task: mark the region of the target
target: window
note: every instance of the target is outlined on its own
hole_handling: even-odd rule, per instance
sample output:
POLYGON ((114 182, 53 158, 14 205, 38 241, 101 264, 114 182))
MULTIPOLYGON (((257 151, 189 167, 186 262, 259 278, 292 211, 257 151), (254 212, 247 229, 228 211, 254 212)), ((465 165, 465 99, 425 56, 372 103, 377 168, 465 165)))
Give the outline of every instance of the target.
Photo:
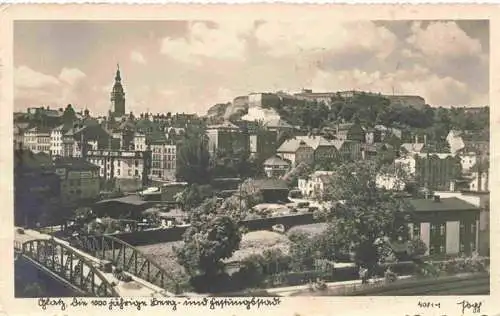
POLYGON ((139 174, 138 170, 135 170, 135 176, 138 176, 139 174))
POLYGON ((117 174, 119 177, 120 173, 120 169, 117 169, 117 174))
POLYGON ((413 228, 413 238, 419 238, 420 240, 420 223, 414 223, 413 228))
POLYGON ((135 167, 138 167, 139 163, 139 161, 137 160, 135 160, 135 167))

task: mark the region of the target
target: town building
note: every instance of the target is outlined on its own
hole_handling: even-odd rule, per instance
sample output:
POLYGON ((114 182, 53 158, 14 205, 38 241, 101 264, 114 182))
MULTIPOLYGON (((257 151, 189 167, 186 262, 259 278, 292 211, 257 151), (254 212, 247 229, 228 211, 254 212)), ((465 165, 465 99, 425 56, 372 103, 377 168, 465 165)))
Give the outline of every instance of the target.
POLYGON ((24 129, 21 128, 18 124, 14 124, 13 131, 14 136, 13 137, 14 145, 14 149, 19 149, 25 146, 24 141, 24 129))
POLYGON ((235 125, 227 121, 221 124, 208 126, 206 132, 208 139, 208 150, 211 156, 212 156, 218 153, 232 153, 236 152, 240 150, 244 150, 248 148, 248 136, 241 132, 239 128, 235 125))
POLYGON ((60 157, 64 156, 64 148, 63 139, 65 134, 69 131, 69 127, 68 126, 63 124, 64 125, 60 125, 50 131, 50 151, 52 156, 55 157, 60 157))
POLYGON ((460 152, 474 152, 480 155, 488 156, 490 151, 489 146, 489 135, 485 135, 474 131, 464 131, 452 130, 447 134, 446 140, 450 148, 450 152, 453 154, 456 154, 460 152))
POLYGON ((96 165, 99 166, 99 176, 106 181, 112 180, 116 181, 116 185, 120 190, 125 191, 135 190, 147 184, 149 180, 149 176, 151 167, 151 151, 127 151, 93 150, 87 151, 87 160, 96 165))
POLYGON ((54 161, 55 173, 60 176, 61 190, 61 202, 63 206, 77 206, 79 202, 96 200, 99 196, 100 190, 99 166, 93 164, 81 158, 56 158, 54 161))
POLYGON ((465 173, 470 172, 473 167, 475 166, 478 161, 478 157, 476 153, 472 152, 468 153, 460 153, 459 155, 461 163, 462 168, 462 172, 465 173))
MULTIPOLYGON (((362 143, 357 141, 345 140, 332 140, 331 143, 335 146, 336 150, 336 156, 332 157, 341 160, 346 160, 355 161, 362 158, 362 143)), ((331 159, 328 156, 327 159, 331 159)))
POLYGON ((479 242, 479 231, 480 207, 456 197, 441 198, 437 194, 425 199, 414 199, 408 200, 415 210, 413 220, 409 225, 411 238, 420 238, 427 246, 427 251, 426 255, 432 256, 449 255, 458 255, 462 254, 469 255, 478 250, 479 242))
POLYGON ((490 188, 490 178, 488 170, 481 172, 476 171, 471 173, 470 176, 469 189, 472 191, 484 192, 484 191, 488 192, 490 188))
POLYGON ((55 170, 49 155, 41 152, 35 153, 30 150, 21 148, 14 151, 14 221, 16 226, 36 227, 36 224, 43 220, 42 216, 50 214, 56 211, 60 204, 60 178, 56 175, 55 170))
POLYGON ((311 164, 315 162, 330 161, 337 158, 338 154, 338 150, 334 141, 330 141, 321 136, 314 136, 310 135, 308 136, 297 136, 291 139, 286 140, 278 149, 277 152, 282 158, 291 161, 293 168, 302 162, 311 164), (311 155, 311 150, 312 148, 312 158, 311 155))
POLYGON ((145 151, 147 150, 146 139, 146 134, 140 132, 136 132, 134 135, 133 142, 133 150, 136 151, 145 151))
POLYGON ((264 171, 267 177, 270 178, 279 178, 285 175, 290 169, 290 163, 284 160, 278 156, 275 156, 268 158, 263 164, 264 171))
POLYGON ((323 198, 327 187, 331 180, 331 178, 334 174, 334 172, 328 171, 315 171, 308 177, 298 179, 298 187, 301 192, 302 196, 308 198, 319 199, 319 200, 323 198))
POLYGON ((348 140, 352 141, 365 142, 366 140, 365 132, 361 126, 361 125, 354 123, 344 123, 342 124, 337 124, 336 129, 335 136, 337 140, 348 140))
POLYGON ((50 155, 51 151, 51 137, 50 129, 46 127, 34 127, 25 131, 23 138, 24 140, 24 147, 36 153, 42 152, 50 155))
POLYGON ((152 179, 155 179, 169 181, 176 181, 177 153, 177 145, 167 139, 164 133, 155 133, 150 136, 148 141, 150 148, 152 157, 151 166, 151 175, 152 179))
POLYGON ((442 153, 424 154, 413 154, 398 158, 395 161, 396 166, 402 167, 405 172, 416 180, 419 186, 434 190, 449 190, 455 180, 460 177, 461 171, 460 159, 449 153, 442 153))
POLYGON ((303 163, 310 165, 314 162, 314 148, 307 144, 305 140, 301 139, 294 138, 286 141, 279 147, 277 151, 277 155, 283 159, 290 162, 291 166, 295 167, 303 163))
POLYGON ((255 158, 261 160, 266 159, 270 157, 275 154, 277 147, 277 133, 272 131, 264 130, 260 130, 258 131, 250 132, 249 139, 249 145, 250 155, 255 158))
POLYGON ((263 203, 282 203, 287 201, 288 197, 289 189, 286 182, 280 179, 257 179, 253 181, 253 186, 261 193, 262 197, 263 203))

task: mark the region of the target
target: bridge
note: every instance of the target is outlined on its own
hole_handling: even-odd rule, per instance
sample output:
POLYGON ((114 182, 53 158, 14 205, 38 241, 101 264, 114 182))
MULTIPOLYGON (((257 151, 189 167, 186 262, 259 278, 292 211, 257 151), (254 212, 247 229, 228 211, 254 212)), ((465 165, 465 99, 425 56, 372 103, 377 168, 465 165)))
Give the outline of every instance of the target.
POLYGON ((167 286, 166 278, 168 274, 150 259, 143 255, 133 247, 112 237, 97 237, 87 236, 77 240, 76 244, 82 246, 79 249, 67 242, 46 234, 31 230, 22 230, 16 229, 14 242, 15 256, 16 260, 22 257, 39 269, 84 296, 101 297, 137 297, 172 296, 175 295, 165 290, 167 286), (112 272, 104 268, 106 261, 116 268, 120 268, 133 279, 129 282, 120 281, 112 272), (161 287, 147 281, 152 280, 164 286, 161 287), (86 250, 97 255, 97 257, 85 252, 86 250))

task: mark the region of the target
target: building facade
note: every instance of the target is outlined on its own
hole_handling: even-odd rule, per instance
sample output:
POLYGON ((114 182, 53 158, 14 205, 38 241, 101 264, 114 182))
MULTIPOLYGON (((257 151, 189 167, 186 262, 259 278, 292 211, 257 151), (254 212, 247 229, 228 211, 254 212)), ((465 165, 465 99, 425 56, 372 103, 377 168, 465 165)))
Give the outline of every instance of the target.
POLYGON ((209 126, 206 131, 206 134, 208 138, 208 150, 211 156, 220 153, 236 152, 240 150, 248 149, 248 134, 242 133, 238 127, 229 122, 225 122, 222 124, 209 126))
POLYGON ((290 168, 290 164, 286 161, 277 156, 275 156, 267 159, 263 164, 264 171, 267 177, 270 178, 279 178, 283 176, 288 172, 290 168))
POLYGON ((36 153, 42 152, 44 153, 51 154, 51 136, 50 129, 41 127, 35 127, 25 131, 23 138, 24 140, 24 147, 36 153))
POLYGON ((146 151, 142 152, 138 151, 120 151, 98 150, 91 150, 87 152, 87 160, 95 165, 99 166, 99 176, 104 180, 110 180, 114 179, 119 180, 127 180, 122 183, 130 183, 130 186, 135 186, 140 187, 148 183, 151 166, 151 151, 146 151))
POLYGON ((99 197, 100 187, 99 166, 92 164, 81 158, 59 158, 54 161, 56 175, 57 174, 60 178, 61 188, 61 202, 63 206, 76 205, 80 201, 90 200, 89 201, 95 200, 99 197))
POLYGON ((434 197, 427 199, 409 200, 415 209, 415 216, 413 223, 409 224, 410 232, 410 237, 420 239, 427 245, 427 251, 426 255, 434 256, 445 255, 458 255, 462 254, 469 255, 478 250, 479 242, 479 230, 480 208, 475 205, 455 197, 446 198, 434 197))

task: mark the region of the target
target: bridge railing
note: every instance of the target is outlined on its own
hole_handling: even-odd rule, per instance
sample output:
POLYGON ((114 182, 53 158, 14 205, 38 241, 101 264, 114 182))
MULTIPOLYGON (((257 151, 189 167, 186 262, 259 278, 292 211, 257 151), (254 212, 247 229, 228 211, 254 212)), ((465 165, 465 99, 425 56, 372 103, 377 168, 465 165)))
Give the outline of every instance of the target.
POLYGON ((94 235, 81 235, 72 240, 73 245, 89 253, 98 258, 112 262, 114 265, 131 274, 155 285, 165 290, 179 294, 180 287, 174 275, 167 271, 150 257, 146 255, 133 246, 121 240, 111 236, 103 235, 96 236, 94 235))
POLYGON ((119 296, 114 287, 100 271, 88 260, 83 256, 69 247, 52 239, 38 239, 25 242, 19 246, 19 242, 15 243, 14 247, 19 249, 20 253, 34 263, 46 269, 78 289, 88 295, 99 297, 115 297, 119 296))

